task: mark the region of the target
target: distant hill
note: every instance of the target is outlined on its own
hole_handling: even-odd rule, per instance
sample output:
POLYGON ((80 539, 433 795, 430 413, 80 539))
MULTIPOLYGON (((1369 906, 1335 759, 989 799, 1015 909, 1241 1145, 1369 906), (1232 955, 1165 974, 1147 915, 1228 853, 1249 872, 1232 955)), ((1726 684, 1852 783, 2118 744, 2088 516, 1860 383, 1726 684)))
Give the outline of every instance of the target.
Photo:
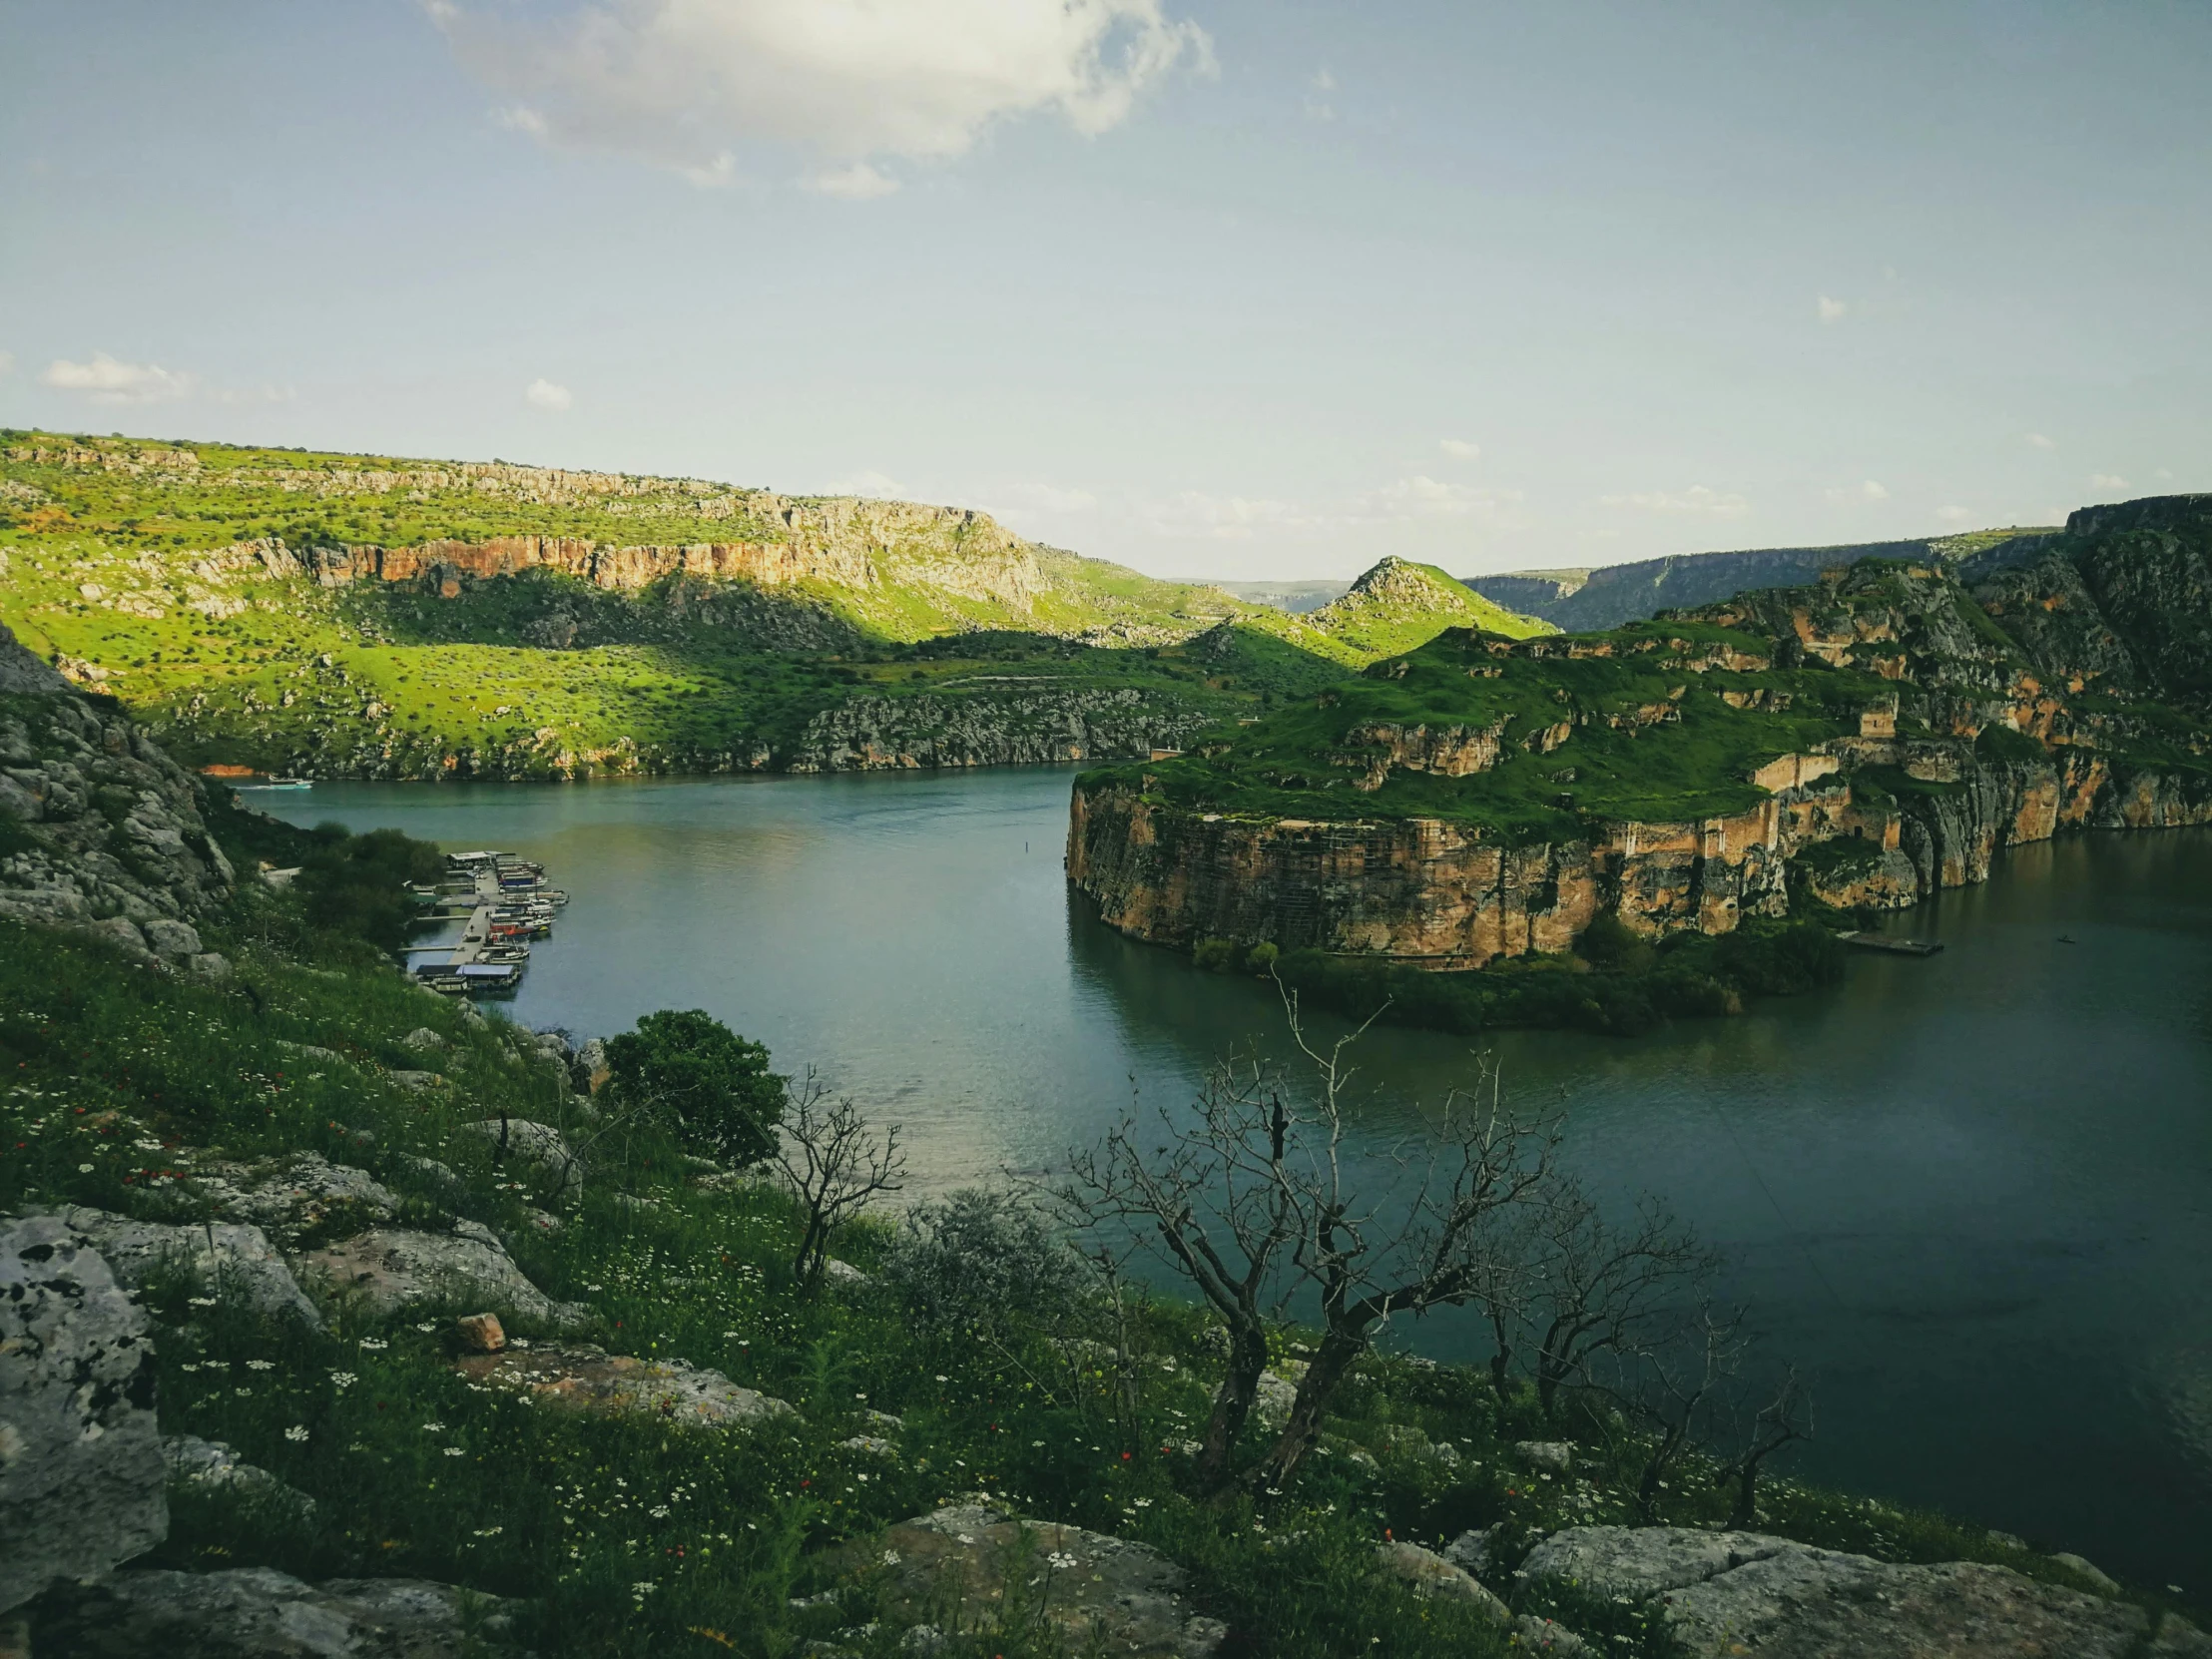
POLYGON ((1270 606, 1294 614, 1303 614, 1317 610, 1344 594, 1352 584, 1342 579, 1304 582, 1214 582, 1210 585, 1250 604, 1270 606))
POLYGON ((2034 539, 2055 534, 2054 528, 2009 528, 1877 543, 1721 552, 1671 556, 1604 567, 1524 571, 1464 578, 1465 585, 1500 605, 1543 620, 1566 632, 1603 630, 1655 616, 1660 610, 1712 603, 1752 589, 1797 585, 1817 580, 1823 570, 1843 568, 1863 558, 1876 557, 1950 566, 2015 541, 2031 547, 2034 539))

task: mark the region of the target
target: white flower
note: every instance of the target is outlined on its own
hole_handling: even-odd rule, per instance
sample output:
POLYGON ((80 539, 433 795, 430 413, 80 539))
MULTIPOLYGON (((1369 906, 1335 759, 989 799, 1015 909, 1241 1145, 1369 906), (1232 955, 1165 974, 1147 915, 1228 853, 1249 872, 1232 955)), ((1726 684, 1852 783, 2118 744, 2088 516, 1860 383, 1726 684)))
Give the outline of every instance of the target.
POLYGON ((288 1441, 297 1442, 305 1442, 309 1436, 309 1430, 302 1425, 294 1425, 287 1428, 284 1432, 284 1436, 288 1441))
POLYGON ((424 1431, 432 1433, 442 1430, 444 1426, 441 1421, 432 1420, 424 1422, 422 1426, 424 1431))
POLYGON ((89 1162, 79 1164, 78 1168, 80 1173, 90 1173, 94 1171, 95 1165, 89 1162))
POLYGON ((637 1581, 632 1584, 633 1595, 642 1596, 658 1590, 658 1585, 651 1581, 637 1581))
POLYGON ((417 1323, 414 1328, 421 1333, 427 1334, 435 1332, 437 1328, 434 1322, 417 1323))
POLYGON ((900 1563, 901 1557, 895 1549, 884 1549, 881 1558, 881 1563, 885 1566, 895 1566, 900 1563))
POLYGON ((1053 1551, 1048 1557, 1048 1564, 1057 1569, 1064 1570, 1073 1568, 1077 1563, 1077 1559, 1073 1554, 1060 1551, 1053 1551))
POLYGON ((382 1351, 388 1348, 388 1342, 380 1339, 365 1338, 360 1340, 358 1346, 365 1351, 382 1351))
POLYGON ((251 1360, 245 1363, 248 1370, 260 1372, 266 1372, 274 1369, 274 1363, 263 1360, 251 1360))
POLYGON ((333 1371, 330 1376, 335 1387, 342 1390, 357 1382, 357 1377, 353 1373, 333 1371))
POLYGON ((1133 1506, 1139 1508, 1148 1507, 1152 1505, 1153 1499, 1140 1497, 1132 1500, 1133 1506))
POLYGON ((190 1305, 195 1307, 212 1308, 218 1306, 217 1299, 205 1297, 188 1298, 190 1305))
POLYGON ((448 1446, 443 1448, 443 1454, 452 1457, 465 1456, 464 1448, 456 1446, 448 1446))

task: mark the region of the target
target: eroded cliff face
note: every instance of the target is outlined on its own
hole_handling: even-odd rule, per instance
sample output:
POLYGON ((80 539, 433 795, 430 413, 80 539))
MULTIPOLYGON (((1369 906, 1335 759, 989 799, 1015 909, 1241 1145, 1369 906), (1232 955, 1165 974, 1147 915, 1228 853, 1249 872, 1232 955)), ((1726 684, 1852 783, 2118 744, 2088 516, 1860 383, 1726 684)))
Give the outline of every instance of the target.
POLYGON ((857 698, 814 717, 784 762, 787 770, 803 772, 944 768, 1143 759, 1159 748, 1179 748, 1207 722, 1200 713, 1125 689, 1042 693, 993 698, 857 698))
POLYGON ((1793 883, 1837 907, 1903 908, 1942 889, 1985 881, 1999 851, 2075 829, 2140 829, 2212 824, 2212 793, 2197 776, 2130 767, 2089 751, 2060 751, 2044 762, 1989 761, 1962 744, 1869 747, 1857 759, 1925 787, 1905 794, 1882 789, 1871 771, 1856 789, 1829 757, 1800 757, 1794 781, 1749 813, 1689 823, 1620 822, 1597 827, 1588 840, 1509 846, 1485 838, 1477 828, 1435 820, 1360 821, 1243 820, 1181 808, 1118 784, 1075 789, 1065 866, 1111 926, 1153 942, 1186 947, 1207 936, 1390 958, 1438 970, 1480 967, 1501 957, 1565 951, 1599 913, 1612 910, 1635 931, 1653 939, 1686 930, 1726 934, 1750 914, 1788 914, 1793 883), (1842 851, 1839 858, 1800 857, 1820 847, 1842 851))

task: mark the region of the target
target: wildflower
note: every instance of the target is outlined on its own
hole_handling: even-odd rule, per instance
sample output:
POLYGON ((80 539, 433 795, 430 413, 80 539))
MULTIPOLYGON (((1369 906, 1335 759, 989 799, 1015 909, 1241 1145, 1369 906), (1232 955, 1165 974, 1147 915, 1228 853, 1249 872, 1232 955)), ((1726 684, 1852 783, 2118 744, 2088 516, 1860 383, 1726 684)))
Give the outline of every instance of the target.
POLYGON ((264 1360, 251 1360, 246 1363, 247 1369, 258 1372, 266 1372, 274 1369, 274 1363, 264 1360))
POLYGON ((235 1394, 239 1397, 250 1397, 252 1393, 252 1388, 244 1386, 235 1387, 235 1394))
POLYGON ((895 1549, 884 1549, 881 1558, 881 1564, 885 1566, 895 1566, 900 1563, 901 1557, 895 1549))
POLYGON ((1057 1569, 1066 1570, 1074 1567, 1077 1563, 1077 1558, 1072 1554, 1060 1551, 1054 1551, 1048 1557, 1048 1564, 1057 1569))
POLYGON ((296 1443, 306 1441, 310 1435, 308 1429, 302 1425, 292 1425, 284 1430, 284 1437, 288 1440, 296 1443))
POLYGON ((388 1341, 379 1339, 365 1338, 360 1340, 358 1346, 365 1351, 382 1351, 388 1348, 388 1341))
POLYGON ((488 1537, 495 1536, 503 1531, 503 1525, 494 1525, 488 1528, 474 1530, 473 1535, 477 1537, 488 1537))
POLYGON ((632 1586, 633 1594, 640 1597, 658 1590, 658 1585, 652 1581, 635 1581, 632 1586))
POLYGON ((90 1173, 94 1171, 95 1165, 89 1162, 81 1163, 78 1167, 80 1173, 90 1173))
POLYGON ((425 1432, 434 1433, 442 1430, 444 1426, 440 1421, 432 1420, 425 1422, 422 1426, 425 1432))
POLYGON ((414 1329, 420 1333, 427 1334, 433 1333, 437 1328, 434 1322, 423 1322, 415 1325, 414 1329))
POLYGON ((331 1379, 335 1387, 342 1390, 357 1382, 357 1377, 353 1373, 332 1371, 331 1379))
POLYGON ((451 1457, 464 1456, 465 1449, 457 1446, 448 1446, 443 1448, 443 1454, 451 1457))

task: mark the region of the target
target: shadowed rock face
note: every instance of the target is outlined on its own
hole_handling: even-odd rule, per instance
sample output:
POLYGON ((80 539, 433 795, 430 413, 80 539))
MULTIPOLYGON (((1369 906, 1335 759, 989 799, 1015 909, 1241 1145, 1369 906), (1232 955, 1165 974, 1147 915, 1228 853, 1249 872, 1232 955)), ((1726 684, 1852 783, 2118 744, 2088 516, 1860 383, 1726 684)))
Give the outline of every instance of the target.
POLYGON ((1522 1565, 1527 1590, 1659 1604, 1668 1634, 1686 1659, 1726 1659, 1752 1651, 1772 1659, 2116 1659, 2146 1651, 2176 1654, 2211 1651, 2191 1626, 2169 1619, 2146 1650, 2154 1621, 2140 1608, 2036 1582, 2005 1568, 1976 1563, 1895 1564, 1756 1534, 1673 1528, 1584 1527, 1560 1532, 1539 1543, 1522 1565))
POLYGON ((499 1651, 509 1620, 499 1599, 429 1582, 403 1579, 334 1580, 314 1586, 268 1567, 202 1574, 164 1571, 128 1571, 95 1588, 72 1595, 42 1617, 33 1634, 33 1651, 103 1659, 461 1659, 461 1655, 499 1651))
POLYGON ((23 646, 5 624, 0 624, 0 693, 23 694, 51 694, 69 691, 68 682, 53 668, 23 646))
POLYGON ((1012 1596, 1077 1653, 1096 1651, 1140 1659, 1210 1659, 1227 1635, 1226 1625, 1198 1614, 1186 1596, 1187 1575, 1150 1547, 1069 1526, 1017 1522, 977 1504, 945 1508, 889 1527, 878 1560, 893 1570, 890 1612, 903 1619, 943 1618, 960 1629, 991 1628, 1012 1596))
POLYGON ((127 1299, 89 1239, 59 1217, 41 1216, 0 1224, 0 1614, 22 1604, 58 1580, 96 1577, 160 1542, 168 1532, 164 1459, 155 1413, 155 1362, 143 1313, 127 1299))

